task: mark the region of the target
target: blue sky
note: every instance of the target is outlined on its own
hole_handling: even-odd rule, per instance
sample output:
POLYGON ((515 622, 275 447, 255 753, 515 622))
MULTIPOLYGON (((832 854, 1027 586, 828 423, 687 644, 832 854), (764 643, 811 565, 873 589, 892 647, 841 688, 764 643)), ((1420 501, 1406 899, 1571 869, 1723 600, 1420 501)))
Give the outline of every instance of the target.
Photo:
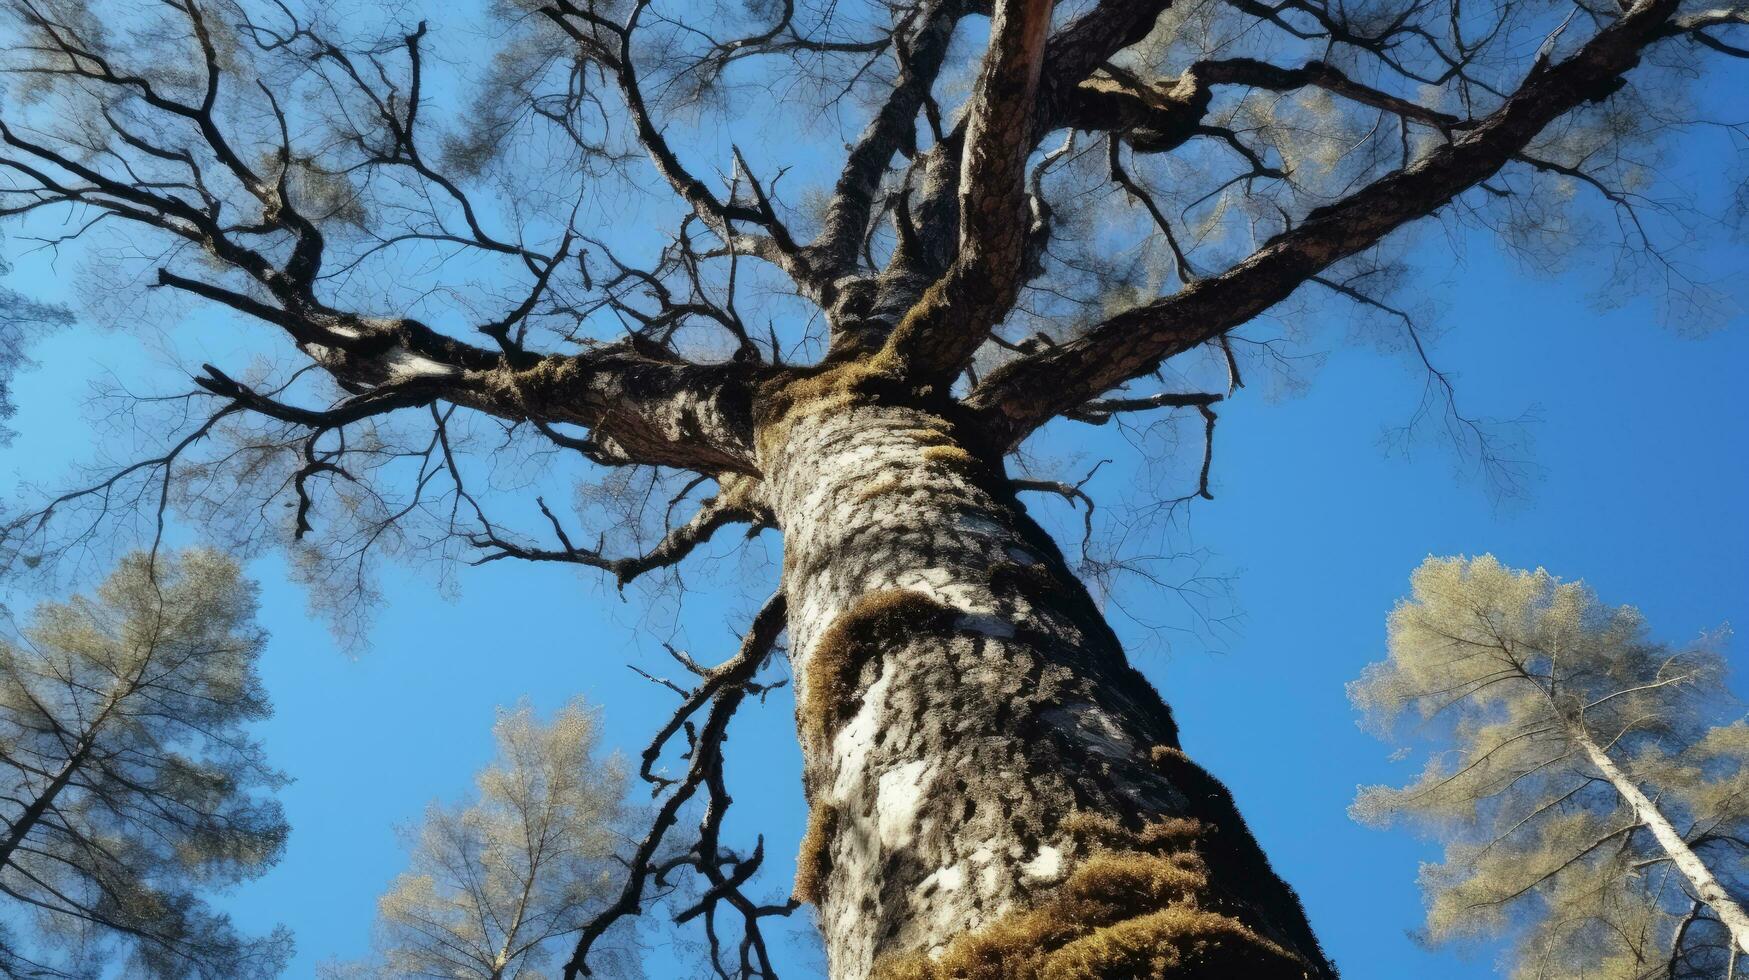
MULTIPOLYGON (((1423 441, 1409 460, 1385 450, 1380 433, 1413 414, 1424 379, 1401 358, 1351 341, 1341 306, 1305 314, 1313 348, 1329 353, 1301 396, 1270 399, 1258 383, 1221 408, 1211 501, 1198 501, 1172 529, 1171 545, 1202 550, 1206 570, 1232 584, 1231 619, 1215 630, 1150 631, 1141 622, 1185 623, 1184 609, 1173 594, 1130 587, 1112 624, 1177 713, 1187 750, 1227 782, 1281 874, 1297 887, 1326 946, 1350 979, 1487 976, 1493 951, 1426 951, 1409 938, 1421 918, 1415 866, 1436 852, 1422 841, 1358 827, 1345 814, 1358 784, 1407 779, 1409 766, 1357 728, 1342 687, 1382 653, 1384 616, 1426 554, 1493 552, 1504 561, 1588 579, 1607 600, 1639 604, 1660 636, 1679 642, 1728 622, 1749 622, 1749 398, 1742 383, 1749 351, 1744 315, 1702 335, 1658 326, 1649 300, 1600 311, 1586 299, 1597 269, 1552 279, 1525 277, 1483 238, 1462 239, 1461 261, 1437 233, 1413 249, 1427 297, 1449 329, 1435 351, 1473 413, 1512 417, 1534 407, 1534 462, 1541 475, 1521 498, 1502 501, 1437 439, 1423 441)), ((395 572, 365 651, 342 651, 274 556, 255 562, 272 639, 262 668, 278 712, 260 731, 275 761, 297 780, 283 795, 294 834, 284 862, 267 876, 219 900, 255 929, 280 921, 296 930, 300 954, 288 976, 312 977, 317 961, 365 952, 375 897, 403 862, 393 827, 416 819, 429 800, 459 796, 489 755, 493 710, 525 698, 548 710, 579 692, 602 709, 611 744, 633 756, 673 699, 625 666, 668 672, 660 642, 671 638, 703 660, 727 655, 751 601, 770 585, 772 568, 732 557, 739 536, 728 534, 689 569, 699 583, 676 622, 654 621, 597 576, 504 562, 461 572, 452 598, 426 575, 395 572)), ((91 458, 95 436, 81 413, 90 381, 110 371, 130 376, 157 353, 136 335, 80 326, 44 340, 17 388, 19 438, 0 454, 0 471, 49 482, 91 458)), ((734 839, 766 834, 770 892, 786 893, 804 818, 790 700, 786 690, 742 711, 729 745, 734 839)), ((1111 509, 1152 489, 1115 429, 1057 425, 1036 448, 1077 478, 1091 460, 1114 458, 1089 487, 1111 509)), ((226 322, 197 312, 176 337, 189 362, 236 363, 259 348, 226 322)), ((1743 301, 1749 248, 1720 245, 1694 269, 1743 301)), ((818 975, 805 909, 778 950, 786 977, 818 975)), ((1709 186, 1726 144, 1717 134, 1684 143, 1678 165, 1709 186)), ((57 293, 73 266, 51 267, 41 255, 22 259, 12 288, 57 293)), ((1037 497, 1028 504, 1065 532, 1079 526, 1061 502, 1037 497)), ((675 958, 655 950, 652 976, 679 976, 675 958)), ((1186 453, 1195 453, 1195 427, 1186 426, 1186 453)))
MULTIPOLYGON (((1221 412, 1213 501, 1198 503, 1179 534, 1208 552, 1209 569, 1233 576, 1237 621, 1215 650, 1195 635, 1154 635, 1122 615, 1113 622, 1180 717, 1187 749, 1228 783, 1279 869, 1301 892, 1318 932, 1349 978, 1470 977, 1489 973, 1488 953, 1425 952, 1407 937, 1421 917, 1414 870, 1433 850, 1405 836, 1358 828, 1344 814, 1357 784, 1404 779, 1407 769, 1356 727, 1342 687, 1382 651, 1384 615, 1424 555, 1491 551, 1506 561, 1588 578, 1606 598, 1640 604, 1660 635, 1679 642, 1722 623, 1749 621, 1749 520, 1740 504, 1749 497, 1749 414, 1740 380, 1749 352, 1742 319, 1703 337, 1685 337, 1652 324, 1644 302, 1602 314, 1584 305, 1582 282, 1522 278, 1493 251, 1476 247, 1463 264, 1430 273, 1455 325, 1438 350, 1475 410, 1510 416, 1537 404, 1535 459, 1543 474, 1524 499, 1495 504, 1479 479, 1453 475, 1459 461, 1434 444, 1409 461, 1383 452, 1379 434, 1413 410, 1422 381, 1397 359, 1345 346, 1329 333, 1330 355, 1303 396, 1277 401, 1243 393, 1221 412)), ((365 652, 342 652, 272 558, 252 568, 264 585, 264 622, 274 635, 262 666, 278 712, 261 730, 275 760, 298 780, 283 794, 294 831, 285 861, 265 878, 221 899, 245 923, 285 922, 297 931, 300 954, 289 976, 310 977, 318 960, 365 951, 374 896, 401 865, 392 826, 415 819, 428 800, 464 793, 472 772, 489 757, 493 709, 525 697, 547 709, 580 692, 603 709, 612 744, 634 753, 671 697, 624 666, 664 667, 658 634, 607 585, 568 570, 501 563, 464 573, 454 602, 419 576, 396 577, 365 652)), ((46 340, 18 390, 20 436, 3 458, 11 470, 39 475, 60 472, 90 444, 77 418, 84 380, 148 354, 128 337, 82 328, 46 340)), ((730 750, 736 825, 743 836, 767 833, 772 890, 784 888, 803 817, 789 699, 781 692, 739 719, 730 750)), ((677 634, 701 658, 727 652, 745 594, 702 590, 688 600, 677 634)), ((1123 456, 1111 431, 1082 428, 1052 435, 1063 454, 1123 456)), ((1176 622, 1172 597, 1129 593, 1126 605, 1176 622)), ((794 976, 813 976, 817 961, 804 942, 783 949, 794 976)), ((1121 496, 1127 475, 1119 465, 1101 472, 1102 488, 1121 496)), ((1743 251, 1720 254, 1720 269, 1742 268, 1743 251)), ((1035 508, 1063 523, 1060 505, 1042 499, 1035 508)))

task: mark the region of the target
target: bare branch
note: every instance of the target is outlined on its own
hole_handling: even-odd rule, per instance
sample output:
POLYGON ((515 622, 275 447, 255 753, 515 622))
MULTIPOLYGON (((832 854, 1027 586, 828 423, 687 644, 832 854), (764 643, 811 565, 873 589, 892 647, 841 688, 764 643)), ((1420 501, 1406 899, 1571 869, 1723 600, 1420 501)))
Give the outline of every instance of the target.
POLYGON ((1318 210, 1226 272, 1191 283, 1176 294, 1116 316, 1078 338, 1016 361, 989 375, 969 399, 1005 445, 1012 445, 1042 422, 1111 387, 1154 370, 1161 361, 1221 335, 1285 298, 1319 270, 1372 244, 1405 223, 1433 211, 1508 162, 1552 120, 1586 102, 1606 97, 1620 85, 1620 75, 1636 65, 1643 47, 1655 40, 1675 9, 1671 0, 1644 0, 1602 30, 1568 59, 1535 73, 1497 109, 1459 137, 1408 168, 1379 179, 1339 203, 1318 210))
MULTIPOLYGON (((578 929, 579 937, 572 956, 563 967, 565 980, 589 974, 588 958, 593 945, 620 919, 641 913, 647 887, 678 866, 691 866, 710 882, 705 898, 694 908, 681 912, 688 918, 703 914, 709 922, 717 904, 726 901, 742 915, 746 937, 742 976, 774 977, 759 926, 760 918, 787 914, 799 905, 793 901, 781 906, 759 906, 739 891, 757 868, 763 855, 762 840, 747 860, 724 854, 717 842, 728 800, 722 781, 722 746, 730 720, 748 692, 748 683, 767 660, 785 626, 786 603, 781 592, 771 597, 756 615, 737 653, 724 663, 703 673, 702 682, 688 694, 643 754, 642 775, 668 797, 659 805, 649 830, 630 858, 628 877, 617 900, 578 929), (659 865, 655 860, 680 812, 702 785, 709 797, 697 841, 679 858, 659 865), (689 769, 675 782, 655 775, 652 768, 666 745, 700 709, 707 715, 691 744, 689 769)), ((713 929, 711 955, 714 966, 721 970, 713 929)))

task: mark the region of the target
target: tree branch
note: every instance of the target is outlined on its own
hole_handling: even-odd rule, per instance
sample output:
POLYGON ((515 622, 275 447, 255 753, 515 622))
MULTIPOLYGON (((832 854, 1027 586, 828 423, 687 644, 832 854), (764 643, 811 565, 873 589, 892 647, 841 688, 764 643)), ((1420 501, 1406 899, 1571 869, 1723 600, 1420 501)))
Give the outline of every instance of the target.
POLYGON ((1431 213, 1508 162, 1553 120, 1584 103, 1607 98, 1622 84, 1621 75, 1636 66, 1643 48, 1657 39, 1676 8, 1675 0, 1641 0, 1617 21, 1601 30, 1568 59, 1549 67, 1536 67, 1517 92, 1463 135, 1409 167, 1382 177, 1336 204, 1313 211, 1300 225, 1273 238, 1248 258, 1222 274, 1199 280, 1173 295, 1115 316, 1078 338, 1017 360, 990 374, 967 399, 1002 444, 1012 446, 1038 426, 1103 391, 1150 372, 1165 359, 1220 336, 1282 300, 1320 270, 1371 245, 1406 222, 1431 213))
MULTIPOLYGON (((703 914, 710 925, 717 902, 727 901, 744 916, 743 975, 774 977, 757 922, 770 915, 785 915, 799 906, 793 901, 781 906, 760 906, 745 897, 738 889, 753 872, 738 873, 750 863, 756 869, 762 856, 762 843, 746 861, 724 854, 716 842, 729 801, 722 780, 722 746, 730 720, 749 691, 749 683, 771 653, 785 627, 787 607, 783 593, 777 593, 760 609, 735 655, 716 668, 701 671, 702 682, 684 696, 682 702, 643 754, 643 777, 669 794, 657 809, 649 829, 630 858, 627 880, 613 903, 578 928, 579 936, 573 953, 562 969, 565 980, 590 975, 587 959, 595 943, 620 919, 641 913, 647 887, 677 866, 692 866, 711 882, 698 911, 684 910, 683 915, 703 914), (656 857, 683 806, 704 786, 708 799, 698 839, 683 856, 658 864, 656 857), (684 777, 677 781, 657 777, 651 770, 667 742, 684 728, 691 732, 689 718, 703 708, 707 713, 690 746, 690 763, 684 777), (725 862, 734 868, 725 873, 725 862)), ((712 963, 720 968, 715 933, 710 929, 712 963)))
POLYGON ((968 114, 959 195, 960 226, 957 255, 945 274, 908 311, 879 356, 893 361, 899 372, 926 381, 951 380, 1013 303, 1020 287, 1022 261, 1029 225, 1025 219, 1026 159, 1034 142, 1030 122, 1051 16, 1052 0, 1004 0, 998 3, 992 21, 992 36, 968 114))
POLYGON ((556 550, 527 547, 502 537, 489 523, 470 540, 476 548, 488 549, 487 554, 471 563, 478 565, 508 558, 535 561, 577 564, 604 570, 613 575, 621 588, 648 571, 677 564, 699 546, 707 542, 719 529, 734 523, 747 523, 759 528, 770 523, 769 511, 756 499, 753 479, 731 474, 725 477, 719 494, 704 501, 697 512, 683 524, 670 528, 654 548, 640 556, 614 558, 604 555, 599 548, 577 547, 542 498, 536 498, 539 508, 552 527, 562 548, 556 550))

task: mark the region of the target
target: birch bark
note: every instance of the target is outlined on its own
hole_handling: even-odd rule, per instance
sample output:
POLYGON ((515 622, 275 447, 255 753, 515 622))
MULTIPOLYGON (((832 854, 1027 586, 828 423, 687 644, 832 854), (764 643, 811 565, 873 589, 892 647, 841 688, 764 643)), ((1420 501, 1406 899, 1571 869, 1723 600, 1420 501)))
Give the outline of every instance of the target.
POLYGON ((1688 882, 1696 898, 1711 908, 1731 936, 1738 952, 1749 952, 1749 915, 1728 893, 1659 808, 1592 738, 1582 723, 1569 721, 1568 735, 1634 812, 1636 817, 1651 833, 1656 842, 1688 882))

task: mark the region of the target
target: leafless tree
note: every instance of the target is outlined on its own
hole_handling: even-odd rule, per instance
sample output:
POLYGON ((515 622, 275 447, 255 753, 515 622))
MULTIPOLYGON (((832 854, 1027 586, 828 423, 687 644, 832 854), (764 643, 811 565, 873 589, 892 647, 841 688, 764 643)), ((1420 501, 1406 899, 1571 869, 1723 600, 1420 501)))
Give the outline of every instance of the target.
MULTIPOLYGON (((292 535, 307 579, 347 603, 370 599, 370 555, 571 563, 625 582, 678 563, 730 524, 782 533, 783 580, 733 656, 715 667, 682 658, 692 679, 643 761, 662 798, 620 900, 583 926, 566 975, 584 974, 604 930, 648 904, 652 877, 696 871, 713 960, 725 974, 771 975, 760 919, 793 909, 746 893, 764 854, 722 842, 724 732, 786 630, 811 813, 795 898, 815 904, 835 977, 996 975, 1333 976, 1295 898, 1269 868, 1223 787, 1181 753, 1170 711, 1133 667, 1069 562, 1018 501, 1023 490, 1075 495, 1075 483, 1011 481, 1006 462, 1043 425, 1190 408, 1212 436, 1218 408, 1266 346, 1236 332, 1303 288, 1383 319, 1424 360, 1423 334, 1387 287, 1403 277, 1386 237, 1434 213, 1468 216, 1536 248, 1594 242, 1558 203, 1583 190, 1620 218, 1619 267, 1680 275, 1651 245, 1689 226, 1675 190, 1657 185, 1653 153, 1712 62, 1743 56, 1744 7, 1685 7, 1680 0, 1474 6, 1455 0, 1162 0, 672 3, 649 0, 505 0, 470 34, 457 10, 415 24, 409 4, 334 6, 286 0, 14 0, 0 206, 46 248, 85 244, 100 302, 141 317, 133 282, 222 311, 298 356, 254 371, 202 364, 193 394, 160 401, 166 443, 15 519, 6 538, 15 567, 90 546, 116 514, 142 514, 150 537, 173 506, 241 548, 292 535), (634 498, 670 499, 661 536, 643 550, 616 551, 638 526, 585 501, 596 530, 523 488, 602 478, 634 498), (703 814, 680 865, 655 861, 691 801, 703 814), (674 779, 655 765, 684 732, 685 769, 674 779), (488 462, 498 449, 530 461, 508 476, 488 462), (1211 375, 1208 391, 1148 380, 1211 375)), ((1451 380, 1427 362, 1431 403, 1446 406, 1451 380)), ((1440 410, 1463 438, 1483 431, 1468 416, 1440 410)))

